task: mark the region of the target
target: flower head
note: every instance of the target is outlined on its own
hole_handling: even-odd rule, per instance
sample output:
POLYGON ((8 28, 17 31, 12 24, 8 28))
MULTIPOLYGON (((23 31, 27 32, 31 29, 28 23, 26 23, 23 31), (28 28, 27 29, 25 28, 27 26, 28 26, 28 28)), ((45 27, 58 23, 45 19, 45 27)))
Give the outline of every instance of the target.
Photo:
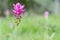
POLYGON ((19 4, 21 3, 15 3, 17 4, 13 4, 13 11, 15 16, 18 17, 19 17, 24 10, 24 5, 19 4))
POLYGON ((46 10, 44 14, 45 18, 48 18, 49 12, 47 11, 46 10))

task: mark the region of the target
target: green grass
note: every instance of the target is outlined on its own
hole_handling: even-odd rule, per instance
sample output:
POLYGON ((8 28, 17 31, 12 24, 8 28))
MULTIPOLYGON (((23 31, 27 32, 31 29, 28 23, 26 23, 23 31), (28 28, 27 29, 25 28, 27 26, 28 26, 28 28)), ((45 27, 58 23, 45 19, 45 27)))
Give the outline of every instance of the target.
MULTIPOLYGON (((0 40, 46 40, 44 38, 44 34, 46 30, 45 27, 46 29, 46 21, 44 17, 45 16, 27 16, 29 17, 23 16, 19 25, 18 27, 15 23, 14 24, 15 20, 14 17, 2 18, 0 18, 0 40), (11 30, 9 23, 10 24, 12 22, 14 26, 11 30), (16 27, 17 30, 15 30, 16 27), (14 31, 15 31, 15 32, 14 33, 14 31)), ((59 33, 60 29, 60 18, 58 16, 54 15, 50 15, 48 19, 48 23, 47 28, 48 26, 48 32, 50 36, 54 31, 55 33, 55 37, 54 35, 53 40, 60 40, 59 36, 60 38, 60 31, 59 33)))

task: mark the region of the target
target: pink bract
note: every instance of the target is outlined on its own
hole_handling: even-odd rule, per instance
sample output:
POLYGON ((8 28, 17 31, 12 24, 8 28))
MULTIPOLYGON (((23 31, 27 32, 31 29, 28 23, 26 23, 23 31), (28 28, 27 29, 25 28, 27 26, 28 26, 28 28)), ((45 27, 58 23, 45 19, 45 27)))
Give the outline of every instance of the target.
POLYGON ((45 15, 44 13, 45 17, 48 17, 49 13, 48 11, 45 11, 45 15))
POLYGON ((14 15, 18 17, 19 16, 23 13, 21 12, 24 12, 24 5, 19 4, 21 3, 15 3, 17 4, 13 4, 13 9, 14 15))

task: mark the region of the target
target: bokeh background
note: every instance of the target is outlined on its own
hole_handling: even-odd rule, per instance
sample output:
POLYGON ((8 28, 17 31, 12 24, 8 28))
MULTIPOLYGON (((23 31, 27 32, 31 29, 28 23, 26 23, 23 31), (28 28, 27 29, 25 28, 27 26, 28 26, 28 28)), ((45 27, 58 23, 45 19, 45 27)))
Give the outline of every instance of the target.
POLYGON ((60 40, 60 0, 0 0, 0 40, 60 40), (17 2, 19 2, 23 5, 25 5, 25 9, 24 7, 25 10, 23 14, 20 16, 22 16, 21 21, 18 27, 16 24, 15 21, 15 16, 13 14, 13 10, 12 12, 13 8, 13 4, 19 3, 17 2), (48 20, 45 19, 44 12, 47 11, 49 12, 48 20), (47 26, 47 30, 46 28, 47 26))

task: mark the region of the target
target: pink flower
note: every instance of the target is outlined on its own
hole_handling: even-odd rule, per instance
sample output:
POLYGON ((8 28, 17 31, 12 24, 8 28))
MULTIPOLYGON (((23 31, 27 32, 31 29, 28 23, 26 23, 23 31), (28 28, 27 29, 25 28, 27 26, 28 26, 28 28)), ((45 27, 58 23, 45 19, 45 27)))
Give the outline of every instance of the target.
POLYGON ((47 12, 46 10, 44 14, 45 18, 48 18, 49 14, 48 10, 47 12))
POLYGON ((19 4, 21 3, 15 3, 17 4, 13 4, 13 11, 15 16, 18 17, 21 15, 24 10, 24 5, 19 4))

